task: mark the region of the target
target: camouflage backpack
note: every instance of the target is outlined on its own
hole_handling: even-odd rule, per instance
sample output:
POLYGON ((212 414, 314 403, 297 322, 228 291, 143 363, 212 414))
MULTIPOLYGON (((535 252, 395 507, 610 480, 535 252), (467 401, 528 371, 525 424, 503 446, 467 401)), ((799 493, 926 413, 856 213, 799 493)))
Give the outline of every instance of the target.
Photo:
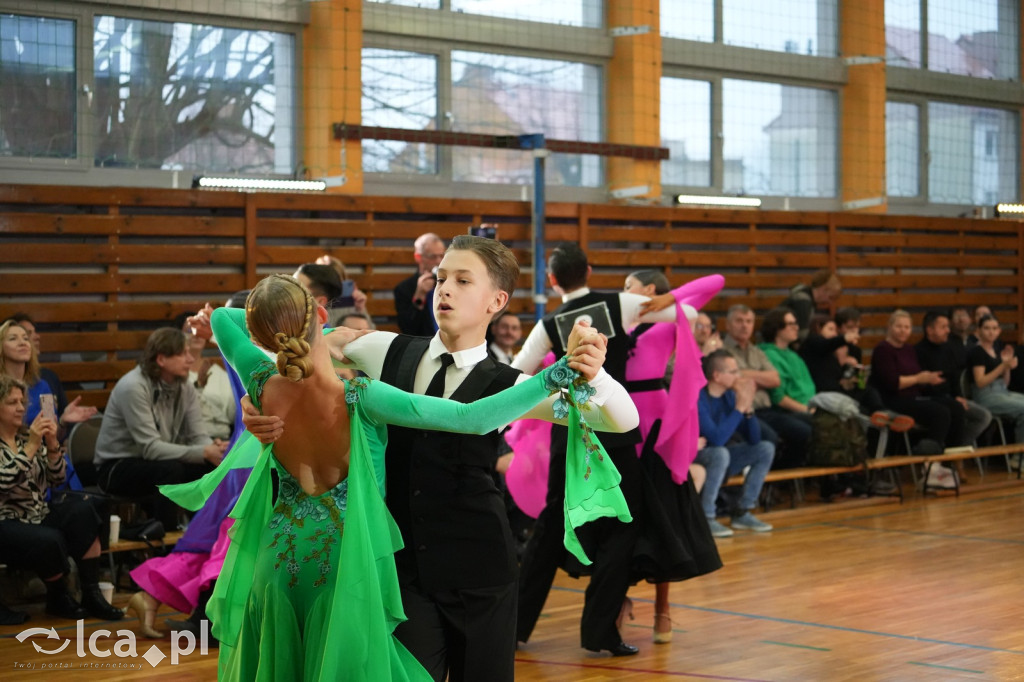
POLYGON ((868 447, 865 429, 858 419, 852 417, 845 420, 834 414, 819 408, 812 416, 812 434, 809 446, 808 464, 819 466, 856 466, 864 463, 868 455, 868 447))

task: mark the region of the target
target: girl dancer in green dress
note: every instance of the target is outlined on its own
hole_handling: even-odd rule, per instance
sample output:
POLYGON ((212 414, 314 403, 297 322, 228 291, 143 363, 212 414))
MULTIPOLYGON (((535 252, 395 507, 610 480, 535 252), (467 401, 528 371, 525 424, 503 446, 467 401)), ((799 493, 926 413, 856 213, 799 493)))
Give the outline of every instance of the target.
POLYGON ((213 312, 212 325, 220 347, 264 413, 282 416, 289 427, 274 444, 263 446, 248 437, 215 472, 200 482, 163 490, 178 502, 195 509, 230 468, 253 465, 253 472, 232 514, 236 521, 222 575, 208 606, 215 636, 221 641, 220 674, 226 680, 429 680, 425 670, 393 636, 394 627, 404 618, 393 557, 402 539, 384 503, 383 459, 389 424, 483 434, 512 421, 552 393, 568 386, 577 377, 570 360, 580 339, 570 339, 568 356, 537 376, 495 396, 469 404, 409 394, 377 381, 358 379, 343 382, 336 377, 322 331, 327 312, 315 304, 309 292, 292 278, 273 274, 254 287, 244 310, 222 308, 213 312), (260 347, 276 352, 276 367, 260 347), (272 470, 280 481, 274 501, 272 470))

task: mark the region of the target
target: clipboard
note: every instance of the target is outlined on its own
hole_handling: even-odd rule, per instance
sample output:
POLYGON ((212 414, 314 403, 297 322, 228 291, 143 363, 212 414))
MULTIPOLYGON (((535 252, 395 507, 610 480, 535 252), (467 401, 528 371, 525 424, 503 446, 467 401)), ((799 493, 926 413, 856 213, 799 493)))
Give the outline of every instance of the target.
POLYGON ((576 322, 582 319, 588 321, 591 327, 604 334, 610 339, 616 336, 609 309, 605 302, 601 302, 555 315, 554 320, 556 328, 562 348, 568 348, 568 339, 576 322))

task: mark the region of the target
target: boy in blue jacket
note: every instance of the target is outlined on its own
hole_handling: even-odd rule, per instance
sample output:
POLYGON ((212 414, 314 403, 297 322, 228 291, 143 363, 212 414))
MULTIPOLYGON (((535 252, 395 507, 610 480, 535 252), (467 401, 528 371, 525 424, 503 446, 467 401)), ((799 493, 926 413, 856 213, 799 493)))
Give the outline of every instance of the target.
POLYGON ((744 529, 759 532, 771 531, 772 526, 756 518, 750 511, 756 507, 766 474, 770 470, 774 455, 774 445, 769 441, 761 439, 761 430, 753 408, 753 399, 756 388, 752 381, 741 378, 737 362, 729 352, 723 349, 713 352, 705 358, 704 369, 708 383, 699 393, 698 404, 701 436, 706 439, 708 446, 698 451, 695 462, 705 467, 707 475, 701 494, 703 508, 713 537, 728 537, 733 535, 733 529, 744 529), (727 477, 738 473, 748 466, 739 507, 732 515, 732 529, 716 520, 715 505, 721 486, 727 477))

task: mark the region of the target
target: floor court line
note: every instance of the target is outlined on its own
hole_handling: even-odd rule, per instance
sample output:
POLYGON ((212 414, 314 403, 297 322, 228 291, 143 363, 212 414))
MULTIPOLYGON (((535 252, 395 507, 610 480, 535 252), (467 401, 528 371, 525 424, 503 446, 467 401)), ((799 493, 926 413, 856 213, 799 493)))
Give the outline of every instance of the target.
MULTIPOLYGON (((823 629, 888 638, 898 639, 999 653, 1005 653, 1017 655, 1024 655, 1024 651, 1020 651, 952 641, 856 628, 756 614, 743 613, 710 607, 705 607, 686 604, 670 603, 671 607, 723 615, 823 629)), ((550 589, 580 594, 585 594, 583 589, 554 586, 550 589)), ((632 598, 635 603, 653 603, 652 599, 638 598, 632 598)))
POLYGON ((916 661, 908 661, 908 665, 914 665, 918 666, 963 672, 979 674, 985 674, 984 671, 974 670, 942 665, 916 661))

